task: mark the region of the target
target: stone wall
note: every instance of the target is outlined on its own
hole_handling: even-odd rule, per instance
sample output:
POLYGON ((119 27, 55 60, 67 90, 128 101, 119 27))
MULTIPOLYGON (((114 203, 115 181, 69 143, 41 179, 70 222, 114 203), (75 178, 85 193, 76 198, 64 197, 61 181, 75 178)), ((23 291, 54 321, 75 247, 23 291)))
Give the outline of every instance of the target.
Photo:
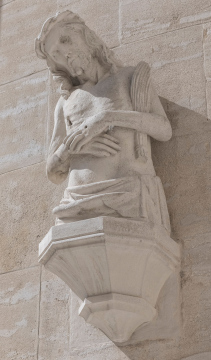
POLYGON ((211 182, 210 171, 211 149, 210 145, 211 133, 211 6, 208 0, 51 0, 0 0, 0 61, 1 65, 0 88, 0 116, 1 120, 0 145, 1 222, 0 227, 1 240, 0 285, 0 359, 5 360, 180 360, 206 360, 211 359, 211 238, 211 182), (79 301, 59 279, 39 266, 37 260, 37 245, 53 223, 52 209, 58 202, 65 185, 57 186, 50 183, 45 176, 45 161, 53 124, 53 110, 58 94, 44 62, 38 59, 34 51, 34 41, 47 17, 66 9, 77 12, 98 35, 102 37, 124 63, 133 65, 144 59, 151 65, 154 82, 173 127, 173 138, 167 143, 153 142, 153 154, 156 170, 164 185, 172 224, 172 236, 182 247, 181 292, 181 333, 171 340, 146 341, 138 345, 118 348, 102 333, 84 322, 77 314, 79 301))

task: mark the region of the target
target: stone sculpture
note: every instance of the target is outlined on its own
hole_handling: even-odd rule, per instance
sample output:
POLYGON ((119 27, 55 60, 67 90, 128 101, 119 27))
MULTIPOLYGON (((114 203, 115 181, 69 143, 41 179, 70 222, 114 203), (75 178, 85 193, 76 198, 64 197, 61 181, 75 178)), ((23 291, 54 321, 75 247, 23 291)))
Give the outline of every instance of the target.
POLYGON ((65 11, 46 22, 39 37, 36 41, 36 51, 39 57, 46 59, 48 65, 56 80, 61 81, 61 97, 58 102, 55 112, 55 125, 48 156, 47 165, 48 176, 51 181, 58 184, 65 180, 69 176, 68 186, 60 205, 53 210, 59 219, 68 222, 103 215, 132 218, 146 218, 156 223, 164 225, 166 229, 170 229, 168 214, 165 197, 160 179, 156 177, 151 157, 150 137, 163 141, 169 140, 172 134, 171 127, 150 79, 150 69, 146 63, 141 62, 135 67, 123 67, 115 59, 112 53, 98 37, 89 29, 79 17, 69 11, 65 11))
POLYGON ((47 163, 47 173, 50 180, 58 185, 69 176, 68 186, 61 202, 53 211, 57 218, 56 224, 40 244, 40 260, 47 268, 61 277, 84 302, 80 313, 86 320, 101 329, 114 341, 120 343, 126 342, 138 327, 155 319, 157 315, 156 305, 159 294, 166 281, 178 265, 179 251, 177 244, 169 237, 170 225, 165 196, 160 179, 156 176, 151 157, 150 137, 163 141, 170 140, 172 133, 171 127, 150 78, 150 68, 145 62, 141 62, 135 67, 125 67, 120 64, 106 46, 84 23, 77 15, 69 11, 65 11, 46 21, 39 36, 36 40, 36 52, 39 58, 45 59, 56 81, 60 82, 61 95, 55 110, 54 128, 47 163))

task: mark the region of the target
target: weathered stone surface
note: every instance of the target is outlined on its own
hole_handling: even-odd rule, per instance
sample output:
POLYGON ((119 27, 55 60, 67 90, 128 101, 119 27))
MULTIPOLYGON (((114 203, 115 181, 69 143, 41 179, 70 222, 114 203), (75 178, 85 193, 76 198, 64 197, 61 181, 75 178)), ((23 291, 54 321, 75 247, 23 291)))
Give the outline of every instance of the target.
POLYGON ((37 35, 42 24, 45 19, 56 12, 56 0, 37 1, 33 0, 28 0, 27 7, 25 0, 21 0, 17 1, 13 1, 9 3, 1 8, 1 53, 0 57, 1 65, 1 74, 0 85, 31 74, 46 68, 45 62, 37 61, 36 55, 34 52, 34 40, 37 35))
POLYGON ((193 134, 198 138, 198 135, 204 133, 211 130, 211 122, 207 117, 202 115, 195 111, 189 109, 185 107, 180 106, 176 103, 174 103, 164 98, 160 98, 162 104, 171 124, 173 132, 173 138, 177 136, 185 136, 193 134))
POLYGON ((0 7, 1 7, 15 0, 1 0, 0 3, 0 7))
POLYGON ((210 102, 211 94, 211 48, 210 44, 211 40, 211 24, 210 22, 208 23, 203 25, 203 39, 204 59, 204 68, 206 80, 206 90, 207 110, 207 114, 209 121, 211 118, 211 100, 210 102))
POLYGON ((1 320, 0 339, 0 359, 11 360, 20 360, 24 359, 31 360, 37 360, 37 354, 38 319, 39 303, 39 278, 40 267, 38 266, 30 269, 0 275, 0 282, 1 286, 0 297, 0 316, 1 320))
POLYGON ((0 115, 1 127, 0 140, 1 144, 0 151, 0 173, 4 173, 12 170, 30 165, 44 160, 45 154, 45 145, 47 118, 48 106, 47 89, 48 73, 46 70, 36 74, 0 87, 0 115))
POLYGON ((197 132, 190 135, 174 137, 168 144, 166 143, 161 146, 158 142, 154 142, 152 147, 153 151, 156 170, 163 182, 169 210, 173 234, 173 238, 177 237, 181 239, 185 237, 207 232, 211 230, 211 226, 209 220, 211 214, 210 209, 210 174, 210 138, 211 134, 209 125, 206 132, 197 134, 197 132))
POLYGON ((189 346, 192 354, 195 353, 209 351, 210 337, 211 309, 210 299, 211 279, 211 271, 210 267, 211 255, 211 234, 207 233, 185 239, 183 248, 182 273, 181 273, 183 300, 182 306, 183 310, 184 333, 187 335, 182 340, 184 348, 189 346))
MULTIPOLYGON (((129 64, 135 64, 142 59, 153 65, 152 72, 159 94, 175 102, 164 106, 173 127, 174 136, 180 136, 180 141, 173 139, 171 143, 153 144, 156 169, 164 184, 173 223, 175 238, 179 238, 184 244, 184 252, 182 274, 182 293, 183 327, 180 340, 144 342, 140 345, 124 347, 120 350, 109 341, 104 342, 105 337, 101 332, 84 323, 77 313, 77 298, 73 295, 71 315, 70 352, 66 354, 68 335, 62 324, 64 320, 61 303, 67 313, 67 306, 61 282, 49 274, 43 276, 44 284, 42 288, 46 297, 41 305, 43 321, 40 330, 45 339, 40 338, 40 360, 50 360, 55 354, 55 360, 182 360, 210 360, 210 232, 209 196, 210 182, 209 142, 210 134, 204 135, 208 129, 206 117, 200 118, 197 112, 206 116, 206 92, 207 96, 208 118, 211 118, 210 23, 204 24, 204 65, 202 51, 202 26, 196 26, 140 41, 140 39, 205 21, 210 18, 210 2, 196 0, 174 1, 174 7, 171 1, 131 1, 125 0, 120 3, 120 23, 122 40, 125 44, 135 40, 138 42, 116 49, 122 60, 129 64), (56 335, 47 318, 60 330, 64 330, 64 345, 62 346, 60 332, 56 335), (58 298, 48 305, 46 299, 50 299, 47 286, 50 282, 54 296, 58 298), (61 322, 56 323, 53 317, 53 309, 56 318, 57 308, 61 322), (205 64, 206 87, 203 67, 205 64), (47 331, 53 335, 49 340, 47 331), (195 217, 186 217, 193 212, 195 217), (153 22, 148 22, 153 14, 153 22), (55 336, 59 339, 57 347, 55 336)), ((1 243, 1 272, 32 265, 37 263, 37 246, 40 239, 48 230, 53 221, 49 208, 54 206, 60 198, 61 190, 47 183, 44 177, 44 163, 13 172, 0 177, 1 184, 6 193, 1 193, 2 214, 1 243), (35 241, 36 235, 41 236, 35 241)), ((44 69, 44 63, 34 55, 34 39, 38 34, 41 24, 47 17, 55 14, 55 1, 24 1, 2 0, 1 4, 8 4, 1 8, 1 84, 44 69), (46 3, 49 9, 45 13, 46 3)), ((28 319, 27 328, 21 322, 24 317, 16 318, 15 306, 21 306, 17 311, 17 315, 36 312, 33 302, 37 296, 29 301, 30 308, 25 306, 25 302, 3 307, 1 321, 4 325, 3 330, 18 330, 9 338, 3 336, 3 340, 0 351, 2 360, 36 360, 34 337, 29 328, 34 328, 35 320, 33 316, 28 319)), ((97 17, 93 1, 58 0, 58 10, 72 9, 72 5, 87 22, 110 46, 118 45, 119 16, 114 2, 102 1, 97 6, 102 16, 97 17), (108 5, 108 11, 100 8, 108 5)), ((49 128, 48 138, 50 138, 53 119, 50 113, 54 109, 55 100, 49 101, 49 128)), ((32 269, 20 273, 22 282, 29 282, 25 277, 32 269)), ((1 277, 7 279, 16 272, 1 277)), ((26 288, 27 293, 31 292, 31 286, 26 288)), ((10 101, 12 96, 6 94, 10 101)))
MULTIPOLYGON (((71 351, 70 353, 70 357, 66 360, 118 360, 130 360, 130 358, 120 349, 112 344, 104 344, 100 346, 96 346, 95 349, 91 348, 90 349, 88 348, 83 350, 71 351)), ((154 360, 152 359, 150 358, 150 360, 154 360)))
POLYGON ((45 174, 45 162, 1 175, 0 178, 1 185, 4 190, 0 194, 1 213, 6 221, 1 221, 0 229, 1 237, 1 247, 0 251, 1 255, 0 273, 31 266, 37 265, 37 252, 38 244, 40 240, 48 230, 53 223, 54 219, 51 210, 58 201, 58 193, 61 194, 63 187, 50 184, 45 174))
POLYGON ((144 1, 130 0, 120 0, 120 31, 123 44, 124 43, 128 43, 159 34, 196 24, 199 24, 205 21, 209 21, 211 17, 211 8, 209 0, 204 0, 199 3, 197 0, 180 1, 164 0, 160 2, 156 0, 149 1, 145 0, 144 1))
POLYGON ((211 79, 211 43, 210 45, 211 37, 211 24, 210 22, 208 23, 203 25, 203 41, 204 59, 204 68, 206 79, 210 81, 211 79))
POLYGON ((159 95, 182 106, 186 107, 199 113, 206 116, 206 97, 203 54, 202 37, 202 26, 195 26, 164 34, 141 41, 129 44, 115 49, 117 55, 126 65, 135 65, 141 60, 148 62, 151 67, 152 78, 159 95))
POLYGON ((120 31, 123 44, 124 43, 128 43, 132 41, 139 40, 142 38, 147 37, 167 31, 171 29, 176 19, 174 13, 174 4, 173 0, 168 1, 163 1, 162 5, 158 2, 154 0, 150 2, 146 0, 142 1, 132 0, 121 0, 120 3, 121 28, 120 31))
MULTIPOLYGON (((53 227, 41 242, 39 248, 40 262, 45 264, 46 268, 60 277, 84 302, 78 313, 89 323, 100 329, 113 341, 117 343, 130 343, 131 335, 142 325, 146 326, 151 323, 153 336, 155 339, 168 337, 171 329, 163 334, 163 329, 168 328, 169 324, 164 325, 162 317, 157 325, 158 298, 165 283, 168 283, 164 300, 165 301, 173 287, 167 281, 171 274, 175 273, 179 265, 180 251, 179 247, 169 236, 165 229, 145 221, 134 221, 127 219, 118 219, 110 217, 97 217, 92 219, 68 223, 53 227)), ((135 343, 148 339, 147 335, 151 338, 150 329, 145 336, 143 331, 140 338, 136 335, 135 343)), ((175 317, 170 315, 176 311, 170 309, 169 313, 171 324, 175 324, 175 317)), ((170 298, 170 302, 178 302, 178 289, 174 299, 170 298)), ((173 284, 175 288, 177 282, 174 278, 173 284)))
POLYGON ((211 352, 204 352, 202 353, 193 355, 189 357, 181 359, 182 360, 210 360, 211 356, 211 352))
POLYGON ((48 96, 48 109, 47 126, 47 130, 46 149, 47 149, 46 154, 46 159, 47 157, 47 152, 49 148, 52 135, 54 126, 54 113, 56 105, 60 97, 58 82, 57 84, 53 79, 53 77, 49 70, 49 77, 48 96))
POLYGON ((76 351, 81 348, 81 344, 83 344, 83 349, 90 349, 88 350, 99 348, 104 344, 111 345, 112 343, 107 336, 93 326, 85 322, 83 318, 78 316, 78 312, 79 308, 82 304, 82 302, 72 291, 71 293, 70 317, 70 326, 71 330, 70 335, 70 348, 72 351, 76 351))
POLYGON ((69 303, 69 296, 70 292, 68 287, 56 276, 47 271, 42 267, 41 288, 40 316, 39 337, 39 347, 38 360, 46 360, 69 359, 69 332, 70 328, 69 303))
MULTIPOLYGON (((160 315, 157 324, 149 324, 139 329, 132 337, 130 342, 135 347, 141 337, 144 340, 150 339, 154 341, 160 334, 160 338, 167 338, 172 339, 178 337, 180 329, 179 324, 181 320, 180 311, 180 303, 174 300, 179 297, 179 284, 177 284, 173 278, 170 278, 161 293, 160 301, 158 305, 160 315), (165 321, 166 327, 162 326, 165 321), (172 319, 172 314, 174 314, 174 319, 172 319), (171 318, 171 324, 169 321, 171 318)), ((70 335, 70 347, 71 351, 76 352, 83 348, 83 351, 89 352, 92 350, 100 349, 103 347, 112 345, 112 343, 103 333, 84 321, 81 317, 78 317, 78 311, 83 302, 72 292, 71 295, 70 322, 70 326, 71 330, 70 335)))
POLYGON ((96 32, 98 36, 104 40, 107 46, 111 48, 119 45, 119 0, 108 0, 104 1, 100 0, 64 0, 57 0, 58 6, 58 11, 70 10, 80 15, 81 19, 82 17, 86 23, 86 25, 96 32), (95 21, 92 21, 94 17, 95 21))

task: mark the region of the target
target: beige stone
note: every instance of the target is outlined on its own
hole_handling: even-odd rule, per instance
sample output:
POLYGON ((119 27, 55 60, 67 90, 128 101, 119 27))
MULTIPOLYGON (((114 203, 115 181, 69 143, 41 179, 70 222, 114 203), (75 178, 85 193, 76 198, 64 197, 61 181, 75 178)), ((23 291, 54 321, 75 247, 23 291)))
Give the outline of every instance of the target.
POLYGON ((164 0, 160 2, 156 0, 149 1, 145 0, 144 1, 130 0, 120 0, 120 31, 123 44, 124 43, 128 43, 139 40, 142 38, 146 38, 170 31, 180 28, 186 27, 191 25, 200 24, 206 21, 210 21, 211 15, 211 9, 210 2, 207 0, 200 1, 194 0, 182 1, 164 0))
MULTIPOLYGON (((146 221, 135 221, 123 219, 117 219, 110 217, 96 217, 98 218, 69 223, 53 227, 39 245, 40 261, 51 271, 61 278, 84 302, 79 310, 79 314, 89 323, 100 329, 113 341, 117 343, 128 343, 131 336, 138 327, 152 323, 152 331, 148 330, 148 337, 153 333, 154 338, 165 338, 170 331, 171 326, 160 321, 160 327, 156 323, 157 318, 158 298, 161 290, 172 273, 173 275, 178 267, 180 254, 179 247, 162 227, 146 221), (165 327, 169 330, 163 334, 165 327)), ((143 330, 140 338, 136 337, 135 342, 148 338, 143 330)), ((175 322, 170 310, 171 324, 175 322)), ((168 285, 166 292, 168 298, 168 288, 172 290, 168 285)), ((177 298, 177 293, 173 301, 177 298)))
POLYGON ((120 32, 123 43, 128 43, 147 37, 168 31, 171 29, 174 23, 174 12, 174 4, 173 0, 167 1, 169 0, 163 1, 162 6, 158 2, 154 0, 150 2, 146 0, 142 1, 132 0, 120 0, 120 13, 121 25, 120 32))
POLYGON ((0 355, 1 359, 16 360, 26 359, 29 360, 37 360, 37 348, 39 305, 39 279, 40 267, 37 266, 32 268, 1 275, 0 276, 1 289, 0 294, 0 316, 1 320, 0 339, 0 355))
MULTIPOLYGON (((159 94, 168 100, 161 101, 173 127, 173 140, 167 143, 152 142, 153 158, 157 174, 162 180, 168 201, 175 238, 183 244, 182 281, 182 293, 181 298, 183 319, 180 338, 164 341, 145 341, 141 345, 125 346, 120 349, 112 344, 100 331, 87 324, 77 315, 78 301, 73 294, 70 316, 70 348, 67 354, 68 333, 64 317, 67 313, 67 302, 64 285, 52 275, 45 273, 43 277, 41 312, 41 331, 39 360, 91 360, 210 360, 210 285, 210 172, 210 132, 206 117, 211 118, 210 45, 210 2, 206 0, 173 1, 140 1, 125 0, 120 2, 120 22, 116 3, 107 0, 95 1, 58 0, 58 10, 74 8, 101 37, 112 47, 119 44, 119 25, 123 43, 129 43, 116 50, 125 63, 135 65, 142 59, 157 67, 152 68, 153 79, 159 94), (202 32, 204 28, 203 52, 202 49, 202 32), (61 331, 65 335, 62 346, 61 331), (191 26, 204 22, 203 26, 191 26), (55 322, 58 311, 59 322, 55 322), (149 39, 140 42, 145 36, 149 39), (153 23, 149 21, 153 14, 153 23), (99 15, 96 15, 95 4, 99 15), (62 306, 65 310, 62 315, 62 306)), ((45 178, 45 163, 8 173, 0 177, 2 187, 1 202, 2 223, 1 228, 1 272, 9 271, 37 264, 37 245, 40 239, 48 230, 53 221, 50 208, 58 204, 62 190, 51 185, 45 178)), ((43 62, 37 59, 33 52, 34 40, 44 19, 56 12, 55 1, 2 0, 1 15, 1 84, 44 69, 43 62), (48 11, 44 10, 47 3, 48 11)), ((4 330, 17 331, 9 338, 3 338, 0 350, 2 360, 37 360, 34 329, 36 310, 34 304, 37 294, 33 299, 2 307, 1 321, 4 330), (27 327, 20 323, 26 313, 30 314, 27 327)), ((34 286, 24 287, 29 282, 28 275, 34 268, 2 275, 2 287, 10 286, 9 278, 14 278, 20 273, 20 290, 25 289, 29 295, 34 286)), ((58 96, 56 92, 50 95, 49 104, 47 137, 49 142, 53 126, 52 115, 58 96)), ((11 85, 12 98, 8 92, 5 97, 12 101, 14 93, 11 85)), ((15 296, 16 290, 7 292, 15 296)), ((27 129, 32 139, 34 133, 27 129)), ((20 141, 25 141, 24 136, 20 135, 20 141)), ((37 86, 37 95, 41 90, 37 86)), ((40 275, 36 275, 35 283, 40 275)), ((20 93, 26 91, 21 88, 20 93)), ((5 95, 1 91, 1 98, 5 95)), ((6 138, 11 139, 9 133, 6 138)), ((20 134, 26 131, 21 129, 20 134)))
POLYGON ((103 333, 93 326, 85 322, 83 318, 78 316, 78 312, 81 305, 82 305, 82 301, 72 292, 71 293, 70 316, 70 326, 71 330, 70 335, 70 347, 71 351, 76 351, 81 349, 81 344, 83 344, 83 349, 94 350, 99 349, 106 344, 107 346, 111 346, 113 344, 111 340, 103 333))
MULTIPOLYGON (((210 271, 208 274, 205 269, 203 274, 203 269, 199 269, 198 275, 192 274, 193 268, 188 270, 186 266, 183 273, 182 282, 182 294, 183 304, 182 302, 183 310, 183 332, 184 336, 181 339, 181 347, 184 349, 191 349, 191 353, 196 354, 200 352, 205 352, 210 350, 210 323, 211 319, 210 314, 210 288, 211 284, 210 271)), ((189 257, 189 264, 195 260, 193 259, 191 253, 186 255, 189 257)), ((190 351, 187 352, 190 354, 190 351)))
POLYGON ((80 349, 70 351, 70 357, 66 360, 118 360, 130 360, 130 358, 120 349, 112 344, 104 344, 100 346, 96 346, 94 350, 93 348, 80 350, 80 349))
POLYGON ((208 219, 210 218, 210 173, 210 125, 207 123, 207 131, 197 134, 197 132, 189 135, 175 137, 167 144, 160 146, 157 142, 153 144, 154 161, 157 172, 163 181, 172 227, 173 235, 181 239, 182 238, 210 231, 210 223, 208 219))
POLYGON ((91 349, 86 349, 83 351, 78 351, 70 352, 70 358, 67 360, 108 360, 106 359, 113 360, 130 360, 130 358, 116 346, 112 345, 109 346, 105 344, 105 345, 96 348, 95 350, 91 349))
POLYGON ((1 206, 1 212, 7 221, 1 221, 0 229, 1 237, 0 251, 1 255, 1 262, 0 273, 37 265, 37 248, 40 240, 48 230, 53 223, 53 218, 50 210, 59 201, 58 194, 61 194, 63 187, 56 187, 48 182, 45 172, 45 163, 42 163, 28 167, 1 175, 0 178, 1 186, 5 190, 1 192, 0 202, 1 206))
POLYGON ((65 359, 65 360, 69 358, 69 338, 70 334, 69 313, 69 297, 70 293, 69 289, 59 278, 47 271, 42 267, 41 288, 40 311, 39 340, 39 360, 44 360, 51 359, 49 360, 65 359))
POLYGON ((1 77, 0 84, 10 83, 9 82, 34 73, 35 72, 45 69, 46 67, 44 63, 37 60, 34 50, 34 40, 37 35, 38 30, 46 17, 56 12, 56 0, 47 0, 43 2, 42 0, 34 1, 36 0, 28 0, 27 5, 24 0, 19 1, 13 1, 2 7, 1 16, 1 53, 0 57, 1 63, 1 77))
MULTIPOLYGON (((159 300, 158 308, 159 318, 156 324, 149 324, 137 330, 130 340, 130 342, 135 348, 141 337, 144 341, 148 339, 155 341, 159 334, 160 339, 167 339, 177 338, 180 331, 181 321, 179 295, 179 289, 180 287, 179 280, 175 281, 175 277, 170 277, 161 293, 159 300), (169 324, 164 327, 164 322, 169 324), (171 318, 171 324, 167 319, 171 318), (172 318, 172 314, 174 314, 174 318, 172 318)), ((78 311, 82 304, 82 302, 72 291, 71 296, 70 319, 70 328, 72 329, 70 335, 70 350, 76 352, 83 348, 83 350, 88 352, 93 351, 97 352, 104 347, 108 347, 112 345, 112 342, 100 331, 86 322, 80 317, 78 317, 78 311)), ((141 346, 143 347, 143 341, 141 346)), ((125 347, 121 347, 121 349, 125 347)))
MULTIPOLYGON (((197 135, 211 131, 211 122, 207 117, 202 115, 195 111, 189 109, 185 107, 179 105, 164 98, 160 98, 162 104, 171 124, 173 132, 173 138, 179 136, 185 136, 195 134, 196 138, 196 142, 199 136, 197 135)), ((159 151, 162 151, 162 144, 165 148, 168 143, 162 143, 158 152, 154 153, 155 157, 159 156, 159 151)))
POLYGON ((1 0, 0 7, 1 7, 13 1, 14 0, 1 0))
POLYGON ((119 22, 118 24, 119 16, 119 0, 108 0, 104 1, 100 0, 71 0, 73 1, 65 0, 57 0, 58 7, 58 11, 70 10, 80 15, 80 17, 84 19, 88 27, 95 31, 100 38, 105 41, 106 45, 111 48, 119 45, 119 22), (93 16, 96 19, 93 22, 93 16))
POLYGON ((47 151, 46 152, 46 160, 47 158, 47 152, 49 149, 52 135, 54 126, 54 113, 56 105, 60 97, 59 88, 57 83, 53 80, 53 77, 49 70, 49 78, 48 97, 48 107, 47 126, 47 130, 46 147, 47 151))
POLYGON ((206 80, 207 80, 206 85, 206 91, 207 109, 207 114, 209 121, 211 118, 211 100, 210 102, 211 94, 211 48, 210 44, 211 38, 211 24, 210 22, 208 23, 203 25, 203 39, 204 59, 204 68, 206 80))
POLYGON ((210 122, 211 122, 211 104, 210 100, 211 96, 211 81, 208 80, 206 83, 206 90, 207 106, 207 117, 210 122))
POLYGON ((117 54, 118 58, 128 65, 133 65, 142 60, 149 62, 154 84, 159 95, 179 105, 200 113, 202 115, 207 116, 206 105, 206 95, 204 69, 203 49, 201 37, 202 35, 202 26, 193 26, 160 35, 144 40, 124 45, 115 49, 115 54, 117 54))
MULTIPOLYGON (((210 337, 210 324, 211 320, 210 303, 211 273, 210 265, 211 257, 211 238, 210 233, 194 236, 184 240, 183 261, 182 259, 183 267, 181 280, 183 297, 183 313, 184 331, 187 337, 182 339, 182 343, 191 348, 191 354, 209 351, 210 337)), ((202 359, 204 358, 197 355, 195 359, 202 359)))
POLYGON ((43 161, 45 157, 45 142, 46 136, 47 114, 48 109, 47 94, 48 73, 46 70, 36 74, 0 87, 0 115, 1 127, 0 140, 1 144, 0 151, 0 173, 3 173, 43 161))
POLYGON ((184 360, 210 360, 211 356, 211 352, 204 352, 202 353, 193 355, 189 357, 181 359, 184 360))
POLYGON ((210 43, 211 37, 211 22, 210 22, 203 25, 203 41, 204 59, 204 67, 206 79, 209 81, 211 80, 211 47, 210 43))

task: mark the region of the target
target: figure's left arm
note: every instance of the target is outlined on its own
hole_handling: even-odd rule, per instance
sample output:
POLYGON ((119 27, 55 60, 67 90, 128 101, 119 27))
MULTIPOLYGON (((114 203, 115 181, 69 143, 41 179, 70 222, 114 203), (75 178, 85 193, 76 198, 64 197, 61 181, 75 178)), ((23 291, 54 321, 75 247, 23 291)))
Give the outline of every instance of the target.
POLYGON ((131 97, 134 110, 128 111, 118 110, 110 111, 110 110, 101 112, 85 120, 78 129, 78 132, 73 141, 72 145, 76 151, 78 151, 95 136, 107 131, 109 128, 116 127, 128 128, 150 136, 160 141, 168 141, 172 135, 172 131, 170 123, 167 117, 157 94, 151 81, 149 71, 150 71, 149 66, 145 63, 141 62, 136 69, 133 76, 131 88, 131 97), (141 76, 147 74, 147 76, 141 76))
POLYGON ((167 117, 157 94, 153 86, 151 84, 151 104, 149 113, 144 112, 130 111, 116 111, 110 112, 109 116, 107 115, 107 121, 109 124, 109 119, 110 117, 110 125, 128 128, 136 130, 141 133, 146 134, 160 141, 167 141, 171 138, 172 134, 172 129, 169 121, 167 117))

